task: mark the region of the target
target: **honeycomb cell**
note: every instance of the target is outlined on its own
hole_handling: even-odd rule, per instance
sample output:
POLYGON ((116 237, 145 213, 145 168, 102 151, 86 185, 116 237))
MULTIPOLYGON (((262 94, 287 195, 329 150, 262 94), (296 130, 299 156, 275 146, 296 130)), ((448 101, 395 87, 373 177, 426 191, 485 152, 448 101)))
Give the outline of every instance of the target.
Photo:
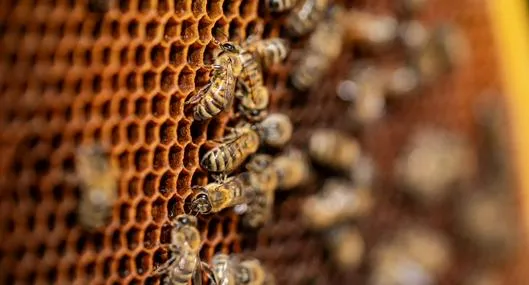
POLYGON ((132 145, 134 145, 138 143, 140 138, 139 133, 139 126, 135 123, 130 123, 132 124, 128 125, 126 129, 127 137, 128 142, 132 145))
POLYGON ((151 249, 155 247, 159 246, 160 234, 159 229, 157 226, 153 225, 149 225, 144 231, 143 242, 143 246, 147 249, 151 249))
POLYGON ((179 66, 185 62, 186 60, 186 56, 187 52, 186 51, 186 47, 183 45, 175 43, 172 43, 169 52, 169 63, 174 66, 179 66))
POLYGON ((199 66, 203 65, 202 58, 203 60, 203 55, 205 48, 205 47, 197 43, 193 43, 195 44, 190 45, 187 52, 187 62, 192 66, 199 66))
POLYGON ((148 111, 148 104, 147 99, 143 98, 139 98, 135 100, 135 108, 134 112, 136 116, 140 118, 144 118, 147 115, 148 111))
MULTIPOLYGON (((178 86, 181 92, 186 93, 188 93, 194 89, 194 80, 195 74, 193 70, 188 66, 186 65, 180 72, 178 75, 178 86)), ((163 89, 163 85, 162 83, 162 87, 163 89)))
POLYGON ((161 147, 157 147, 154 151, 153 160, 151 165, 152 165, 155 170, 158 170, 166 167, 167 157, 167 150, 161 147))
POLYGON ((102 264, 102 274, 104 279, 105 279, 109 278, 113 270, 112 271, 112 266, 113 262, 112 258, 106 258, 102 264))
POLYGON ((160 192, 163 196, 167 197, 167 195, 171 192, 170 189, 174 189, 176 185, 176 177, 172 172, 168 171, 167 171, 161 176, 160 181, 160 192))
POLYGON ((191 11, 191 1, 181 0, 175 0, 174 3, 174 11, 177 16, 180 17, 186 14, 191 11))
POLYGON ((190 43, 198 39, 198 25, 196 21, 192 18, 187 18, 181 23, 180 38, 184 43, 190 43))
POLYGON ((156 190, 156 175, 150 173, 146 175, 143 181, 143 192, 145 196, 149 197, 153 196, 156 190))
POLYGON ((124 278, 130 275, 132 271, 132 267, 131 260, 130 256, 126 255, 125 255, 120 258, 119 259, 118 269, 118 273, 121 278, 124 278))
POLYGON ((167 145, 172 143, 175 141, 177 134, 177 128, 175 124, 172 120, 166 120, 160 127, 159 136, 161 145, 162 144, 167 145))
POLYGON ((153 1, 149 0, 138 0, 137 5, 137 10, 141 13, 146 13, 150 11, 153 7, 154 4, 153 1))
POLYGON ((130 219, 130 206, 127 204, 125 203, 120 205, 119 216, 120 221, 121 225, 125 225, 129 223, 130 219))
POLYGON ((160 33, 161 26, 159 22, 156 20, 151 20, 146 24, 145 31, 145 36, 147 41, 152 41, 156 40, 156 39, 160 33))
POLYGON ((137 90, 138 88, 138 74, 135 72, 130 72, 126 77, 126 87, 129 92, 133 92, 137 90))
POLYGON ((167 113, 167 97, 162 95, 163 94, 156 94, 151 100, 151 114, 155 117, 164 117, 167 113))
POLYGON ((136 207, 135 216, 136 223, 140 224, 146 221, 147 221, 148 215, 148 205, 147 201, 142 201, 144 200, 140 201, 136 207))
POLYGON ((185 168, 191 171, 198 165, 199 161, 198 152, 198 148, 196 145, 192 144, 187 144, 184 150, 184 161, 186 162, 184 165, 185 168))
POLYGON ((162 16, 170 12, 171 5, 169 0, 160 0, 156 2, 156 7, 158 14, 158 15, 162 16))
POLYGON ((140 45, 136 47, 134 53, 134 59, 135 65, 139 67, 143 66, 146 62, 146 58, 147 58, 146 54, 146 50, 145 46, 141 45, 140 45))
POLYGON ((168 93, 170 92, 176 87, 175 84, 177 77, 176 73, 171 69, 170 68, 166 68, 162 71, 160 81, 160 87, 163 92, 167 92, 168 93))
POLYGON ((207 5, 206 8, 208 17, 212 20, 215 20, 219 18, 222 14, 222 0, 209 0, 211 1, 207 1, 207 5))
POLYGON ((180 33, 180 27, 177 21, 173 18, 169 18, 165 24, 164 25, 164 40, 168 41, 173 39, 179 35, 180 33))
POLYGON ((154 67, 158 67, 166 63, 167 59, 166 54, 166 48, 161 45, 156 45, 151 48, 150 53, 150 59, 151 63, 154 67))
POLYGON ((176 170, 182 167, 183 167, 182 162, 183 156, 182 149, 183 148, 178 145, 174 144, 176 145, 173 145, 169 148, 168 159, 169 166, 173 169, 176 170))
POLYGON ((206 12, 207 0, 196 0, 198 1, 193 1, 192 6, 192 11, 193 15, 195 18, 199 18, 206 12))
POLYGON ((143 90, 146 92, 150 92, 156 89, 157 87, 156 77, 156 73, 151 71, 150 71, 143 73, 143 83, 142 81, 143 90))
MULTIPOLYGON (((127 25, 127 30, 128 36, 132 39, 139 37, 139 24, 137 20, 133 19, 127 25)), ((110 49, 109 52, 110 54, 110 49)))
POLYGON ((190 184, 192 179, 192 175, 188 170, 184 169, 179 173, 176 188, 177 193, 182 197, 186 195, 190 190, 190 184))
POLYGON ((151 215, 152 219, 156 222, 160 222, 166 218, 166 205, 165 201, 161 198, 157 198, 153 203, 151 207, 151 215))
POLYGON ((140 234, 140 230, 137 228, 133 227, 129 229, 128 228, 126 235, 127 245, 128 249, 132 251, 133 250, 139 245, 140 234))
POLYGON ((144 128, 145 132, 144 133, 145 142, 147 145, 151 145, 152 144, 158 140, 157 134, 158 132, 157 128, 157 124, 153 121, 148 121, 144 128))
POLYGON ((234 0, 224 0, 222 4, 222 8, 223 14, 226 18, 230 18, 236 14, 238 9, 238 1, 234 0))
POLYGON ((176 136, 177 142, 181 145, 183 145, 190 141, 191 141, 191 137, 190 126, 191 125, 190 121, 186 120, 181 120, 178 124, 176 131, 176 136))
POLYGON ((148 272, 149 272, 149 262, 151 257, 146 253, 146 252, 142 251, 136 255, 135 260, 135 268, 136 272, 140 275, 142 275, 148 272))
POLYGON ((198 25, 198 30, 199 38, 202 43, 205 43, 211 40, 211 30, 213 26, 214 23, 206 17, 202 17, 199 22, 198 25))

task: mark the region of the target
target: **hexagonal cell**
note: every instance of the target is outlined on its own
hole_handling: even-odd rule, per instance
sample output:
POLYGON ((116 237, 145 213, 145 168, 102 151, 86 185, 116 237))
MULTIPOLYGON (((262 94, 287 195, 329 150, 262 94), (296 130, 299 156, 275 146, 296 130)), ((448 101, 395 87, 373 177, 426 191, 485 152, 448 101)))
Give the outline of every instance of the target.
POLYGON ((161 26, 159 22, 158 21, 153 19, 154 20, 151 20, 146 24, 145 31, 146 40, 148 41, 152 41, 156 39, 158 37, 161 26))
POLYGON ((136 213, 135 217, 136 223, 138 223, 140 224, 144 222, 148 219, 148 204, 146 201, 142 200, 143 201, 140 201, 136 207, 136 213))
POLYGON ((170 40, 176 37, 180 34, 180 29, 181 27, 179 26, 177 21, 173 18, 169 18, 165 24, 164 27, 164 39, 166 40, 170 40))
POLYGON ((143 181, 143 191, 145 195, 145 196, 149 197, 153 196, 156 191, 156 175, 150 173, 146 175, 143 181))
POLYGON ((166 197, 171 193, 174 192, 171 190, 175 189, 176 185, 176 176, 171 171, 167 171, 161 176, 160 181, 160 188, 159 190, 162 195, 166 197))
POLYGON ((188 43, 192 42, 196 40, 198 36, 198 26, 196 21, 192 18, 188 18, 181 23, 180 39, 185 43, 188 43))
POLYGON ((120 258, 119 259, 118 269, 118 273, 121 278, 124 278, 131 274, 132 270, 131 262, 131 258, 127 255, 125 255, 120 258))
POLYGON ((155 251, 153 255, 153 262, 152 267, 153 265, 153 270, 155 270, 164 264, 170 256, 168 251, 161 249, 159 249, 155 251))
POLYGON ((129 37, 133 39, 133 38, 137 38, 139 35, 139 24, 137 20, 133 19, 127 25, 127 32, 129 37))
POLYGON ((113 262, 112 258, 106 258, 102 264, 102 272, 103 278, 107 279, 110 277, 112 268, 112 262, 113 262))
POLYGON ((198 121, 192 121, 191 128, 190 127, 192 140, 194 144, 200 144, 204 142, 206 138, 206 133, 208 125, 206 122, 206 124, 202 122, 198 121))
POLYGON ((166 203, 162 198, 158 198, 152 203, 151 208, 151 215, 152 219, 156 222, 160 222, 166 218, 166 203))
POLYGON ((165 63, 167 61, 165 48, 161 45, 156 45, 150 49, 150 58, 151 62, 154 67, 158 67, 165 63))
POLYGON ((129 11, 130 9, 130 1, 119 1, 119 8, 123 14, 124 13, 125 13, 129 11))
POLYGON ((244 19, 248 19, 248 18, 253 16, 253 15, 257 14, 259 1, 241 1, 239 8, 239 15, 244 19))
POLYGON ((191 137, 190 126, 191 125, 190 121, 186 120, 187 119, 183 119, 179 121, 178 126, 176 132, 176 138, 179 144, 183 145, 191 141, 191 137))
POLYGON ((134 259, 135 261, 135 267, 137 274, 142 275, 150 271, 150 261, 149 263, 150 258, 149 254, 143 251, 141 251, 136 255, 134 259))
POLYGON ((134 112, 137 117, 142 118, 147 114, 148 110, 148 103, 146 99, 142 97, 139 98, 135 100, 135 108, 134 112))
POLYGON ((184 15, 190 11, 191 11, 191 2, 193 1, 179 0, 175 0, 174 3, 174 12, 177 16, 181 16, 184 15))
POLYGON ((131 177, 129 180, 128 186, 127 188, 128 194, 130 198, 134 198, 138 196, 139 192, 140 184, 140 179, 137 177, 131 177))
POLYGON ((207 0, 207 5, 206 10, 209 18, 213 20, 215 20, 219 17, 221 16, 222 10, 222 0, 209 0, 208 2, 207 0))
POLYGON ((158 170, 166 167, 167 165, 167 150, 162 147, 156 147, 154 151, 152 163, 152 167, 156 170, 158 170))
POLYGON ((129 222, 130 218, 130 207, 128 204, 124 203, 125 204, 121 204, 119 214, 120 223, 121 225, 125 225, 129 222))
POLYGON ((186 58, 187 50, 186 46, 180 44, 174 43, 172 43, 170 48, 169 55, 169 63, 174 66, 179 66, 185 62, 186 58))
POLYGON ((146 50, 145 46, 141 45, 138 45, 134 50, 134 57, 136 66, 141 66, 145 64, 146 60, 146 50))
POLYGON ((139 126, 135 123, 132 122, 131 124, 126 127, 127 139, 128 140, 130 144, 134 145, 135 144, 139 141, 139 126))
POLYGON ((219 234, 221 231, 220 225, 220 221, 218 218, 214 217, 206 224, 208 225, 206 233, 208 242, 209 241, 212 241, 216 239, 220 236, 219 234))
POLYGON ((145 130, 144 135, 145 142, 148 146, 149 145, 153 143, 157 140, 157 125, 154 121, 150 121, 145 125, 144 132, 145 130))
POLYGON ((136 72, 130 72, 126 77, 126 82, 125 80, 126 87, 129 92, 133 92, 137 90, 138 86, 138 77, 136 72))
POLYGON ((203 60, 203 55, 205 48, 205 46, 203 46, 196 42, 197 43, 195 43, 188 47, 187 57, 187 61, 190 65, 194 66, 198 66, 203 65, 202 58, 203 60))
POLYGON ((222 7, 223 13, 226 18, 228 18, 233 15, 237 13, 238 9, 237 1, 231 0, 224 0, 222 7))
POLYGON ((160 0, 156 1, 157 6, 156 7, 157 11, 159 15, 164 15, 170 12, 170 5, 169 0, 160 0))
POLYGON ((170 92, 176 87, 175 83, 177 79, 177 76, 175 72, 169 68, 165 68, 167 69, 164 69, 161 75, 160 82, 161 91, 169 93, 170 92))
POLYGON ((135 150, 134 159, 134 163, 135 167, 138 172, 141 172, 145 170, 150 166, 149 163, 149 150, 148 150, 144 148, 141 148, 136 151, 135 150))
POLYGON ((119 61, 122 66, 124 66, 128 64, 129 60, 129 51, 128 47, 125 47, 121 49, 119 53, 119 61))
POLYGON ((175 144, 169 148, 168 160, 169 166, 173 169, 178 169, 183 166, 182 159, 183 161, 183 155, 182 148, 178 145, 175 144))
POLYGON ((150 92, 154 90, 157 86, 156 85, 156 73, 151 71, 147 71, 149 72, 145 72, 142 77, 142 86, 144 91, 146 92, 150 92))
POLYGON ((192 1, 192 12, 195 18, 200 18, 200 16, 204 14, 206 11, 207 0, 194 0, 196 1, 192 1))
POLYGON ((229 25, 224 18, 222 18, 216 22, 215 23, 211 32, 213 37, 217 38, 221 41, 228 41, 229 39, 229 25))
POLYGON ((153 7, 154 3, 151 3, 154 1, 148 0, 138 0, 137 5, 137 10, 142 13, 146 13, 150 11, 153 7))
POLYGON ((186 146, 184 150, 184 167, 189 170, 194 170, 199 163, 198 151, 198 147, 192 143, 187 145, 186 146))
POLYGON ((167 97, 161 94, 156 94, 151 100, 151 114, 155 117, 161 117, 166 115, 167 105, 167 97))
POLYGON ((95 275, 95 272, 96 266, 95 262, 90 262, 86 264, 85 263, 83 270, 83 274, 85 278, 85 279, 90 280, 88 279, 93 279, 95 275))
POLYGON ((176 188, 177 193, 182 197, 184 197, 190 190, 192 175, 188 170, 184 169, 179 173, 176 188))
POLYGON ((139 246, 140 230, 137 228, 133 227, 129 229, 128 228, 126 235, 127 246, 129 250, 132 250, 139 246))
POLYGON ((239 19, 235 18, 229 24, 229 34, 230 38, 234 38, 240 41, 242 41, 245 32, 244 27, 244 25, 239 19))
POLYGON ((203 43, 207 42, 211 40, 211 30, 214 24, 213 22, 206 17, 204 17, 199 21, 198 28, 198 32, 200 41, 203 43))
MULTIPOLYGON (((109 119, 111 115, 111 111, 110 110, 111 106, 111 102, 110 100, 106 100, 106 101, 101 102, 99 107, 100 111, 99 113, 103 119, 109 119)), ((58 148, 59 143, 60 145, 60 140, 58 143, 52 143, 52 145, 54 148, 58 148)), ((58 134, 59 136, 61 135, 59 134, 58 134)), ((52 140, 55 141, 55 140, 56 139, 52 140)))
POLYGON ((144 230, 143 235, 144 233, 143 240, 143 244, 146 249, 151 249, 160 245, 159 244, 160 235, 158 227, 154 225, 150 225, 144 230))
POLYGON ((119 231, 117 230, 112 233, 111 238, 110 244, 112 245, 112 249, 115 251, 116 251, 121 248, 123 243, 122 242, 121 236, 119 231))
POLYGON ((159 133, 160 143, 165 145, 173 143, 176 137, 176 127, 175 123, 171 120, 166 120, 160 127, 159 133))
POLYGON ((110 31, 110 35, 115 39, 118 39, 120 36, 120 25, 119 21, 115 20, 109 23, 109 27, 105 30, 110 31))
POLYGON ((111 130, 111 142, 114 146, 118 144, 119 144, 121 135, 119 126, 113 126, 111 130))
POLYGON ((186 65, 180 72, 178 75, 178 86, 181 92, 186 93, 187 93, 191 91, 195 88, 194 84, 194 80, 195 74, 193 70, 190 67, 186 65))

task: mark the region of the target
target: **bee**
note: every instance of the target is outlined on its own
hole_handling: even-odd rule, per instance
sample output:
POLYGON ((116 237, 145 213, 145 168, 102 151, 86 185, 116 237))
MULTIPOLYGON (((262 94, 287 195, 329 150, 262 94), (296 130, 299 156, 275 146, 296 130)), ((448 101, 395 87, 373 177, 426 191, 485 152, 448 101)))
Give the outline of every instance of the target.
POLYGON ((361 155, 361 150, 358 141, 337 130, 327 129, 319 129, 314 131, 309 140, 309 154, 314 161, 324 166, 330 167, 336 170, 344 172, 350 172, 351 168, 353 168, 361 155))
POLYGON ((201 235, 197 228, 197 221, 196 217, 185 214, 176 217, 173 223, 174 227, 171 232, 171 243, 168 248, 172 253, 172 257, 154 271, 153 275, 158 275, 167 273, 170 284, 179 284, 184 285, 189 283, 192 279, 194 284, 202 284, 202 278, 201 273, 204 268, 215 280, 214 275, 209 267, 206 263, 200 261, 199 252, 201 248, 201 235))
POLYGON ((396 161, 395 166, 396 179, 405 191, 420 202, 426 204, 437 203, 444 199, 453 188, 466 182, 469 178, 474 167, 471 162, 470 151, 466 142, 455 134, 447 131, 428 127, 420 129, 411 137, 410 141, 396 161))
POLYGON ((292 36, 297 37, 303 36, 313 30, 323 17, 329 5, 328 0, 305 0, 293 10, 288 17, 286 21, 286 25, 287 29, 292 36))
POLYGON ((413 53, 412 58, 412 64, 419 74, 422 83, 429 83, 443 74, 449 72, 468 58, 469 52, 468 42, 462 33, 458 29, 446 24, 440 26, 431 32, 423 46, 418 51, 413 53))
POLYGON ((357 218, 365 215, 370 212, 373 204, 372 196, 369 190, 361 188, 356 188, 351 182, 337 179, 328 179, 323 186, 322 191, 318 194, 307 198, 302 206, 302 212, 306 222, 309 227, 316 230, 324 229, 336 224, 357 218))
POLYGON ((238 56, 239 48, 234 44, 229 42, 227 43, 218 43, 221 48, 221 52, 218 56, 213 67, 213 74, 209 83, 187 101, 186 104, 194 105, 193 114, 195 119, 200 121, 210 119, 218 114, 230 106, 234 97, 237 78, 242 73, 242 64, 238 56))
POLYGON ((240 101, 238 107, 242 115, 248 120, 253 122, 260 121, 267 115, 266 110, 269 104, 270 96, 268 90, 264 85, 262 70, 260 65, 254 54, 246 49, 242 49, 239 55, 243 66, 243 70, 239 81, 238 82, 238 87, 236 91, 236 96, 240 101))
POLYGON ((283 12, 291 9, 297 4, 298 0, 266 0, 266 4, 268 11, 273 12, 283 12))
POLYGON ((210 172, 219 173, 230 173, 237 168, 246 160, 248 156, 256 152, 260 145, 260 138, 257 132, 249 125, 245 125, 231 129, 230 133, 219 141, 219 145, 205 153, 200 162, 202 167, 210 172))
POLYGON ((360 232, 357 228, 353 226, 344 225, 331 230, 326 235, 326 244, 330 252, 333 259, 339 268, 343 270, 349 270, 353 268, 357 268, 361 263, 363 259, 365 250, 365 244, 360 232))
POLYGON ((303 185, 308 182, 308 181, 312 175, 312 170, 309 162, 307 157, 304 153, 299 150, 295 149, 291 149, 291 150, 275 158, 273 162, 273 166, 277 173, 278 179, 278 188, 283 190, 287 190, 303 185))
POLYGON ((259 60, 261 67, 266 69, 276 64, 280 63, 284 61, 288 55, 290 51, 290 45, 288 41, 284 39, 278 38, 271 38, 269 39, 259 40, 249 45, 248 50, 254 53, 259 60))
POLYGON ((264 144, 274 147, 281 147, 290 141, 293 131, 293 126, 291 121, 289 117, 283 114, 279 113, 274 113, 267 116, 263 121, 259 123, 258 128, 260 136, 264 144))
POLYGON ((333 62, 338 58, 342 50, 343 38, 344 29, 338 20, 333 16, 340 13, 338 9, 331 17, 327 19, 319 25, 310 37, 302 58, 295 67, 291 76, 291 82, 295 88, 301 91, 307 90, 322 78, 328 70, 333 62))
POLYGON ((248 173, 244 172, 235 176, 231 177, 220 183, 216 182, 211 183, 205 186, 197 186, 193 187, 194 194, 191 200, 191 211, 202 214, 217 213, 224 209, 243 204, 247 202, 247 197, 244 192, 249 190, 249 182, 248 173))
POLYGON ((88 229, 92 230, 104 226, 107 222, 112 212, 113 206, 117 199, 118 193, 117 177, 118 175, 117 166, 110 161, 102 146, 98 145, 88 147, 82 147, 78 149, 75 161, 78 178, 82 192, 78 210, 80 223, 88 229))
POLYGON ((264 267, 260 261, 254 258, 248 258, 241 261, 237 267, 237 284, 260 285, 271 285, 276 283, 273 277, 264 267))
POLYGON ((237 272, 235 267, 237 266, 236 261, 230 256, 225 254, 219 253, 212 258, 211 263, 211 268, 215 275, 218 282, 217 285, 232 285, 237 284, 236 276, 237 272))
POLYGON ((374 47, 378 47, 387 46, 395 40, 397 36, 398 26, 397 20, 392 17, 386 16, 380 16, 355 10, 350 10, 346 12, 342 22, 345 28, 345 36, 347 41, 359 44, 368 45, 374 47))
POLYGON ((373 269, 368 284, 375 285, 414 284, 435 284, 436 278, 447 269, 451 260, 452 252, 450 245, 445 238, 439 233, 430 229, 417 226, 410 226, 397 232, 391 240, 379 244, 372 252, 373 269))

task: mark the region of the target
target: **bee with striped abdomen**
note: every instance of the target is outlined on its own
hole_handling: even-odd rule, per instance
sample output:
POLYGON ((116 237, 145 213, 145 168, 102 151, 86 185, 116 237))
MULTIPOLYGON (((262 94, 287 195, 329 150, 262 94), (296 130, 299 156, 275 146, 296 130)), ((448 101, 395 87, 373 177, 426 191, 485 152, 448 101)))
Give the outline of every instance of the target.
POLYGON ((239 54, 243 67, 243 71, 242 71, 236 92, 236 97, 240 100, 239 105, 239 110, 246 119, 253 122, 262 120, 267 114, 266 109, 268 108, 270 97, 268 90, 264 85, 262 70, 260 65, 254 54, 244 48, 239 54))
POLYGON ((291 149, 285 153, 275 158, 273 162, 273 166, 277 173, 278 177, 278 187, 283 190, 288 190, 300 186, 307 182, 310 178, 312 174, 312 170, 310 164, 307 157, 304 153, 299 150, 291 149))
POLYGON ((197 219, 193 216, 184 214, 176 217, 175 221, 172 223, 174 227, 171 232, 171 243, 168 247, 173 256, 153 272, 154 275, 167 274, 170 284, 183 285, 188 284, 192 279, 194 284, 202 284, 202 270, 206 270, 211 277, 215 279, 214 275, 211 271, 208 264, 200 261, 199 252, 201 248, 201 235, 197 228, 197 219))
POLYGON ((205 153, 201 160, 201 166, 210 172, 217 173, 222 173, 226 174, 230 173, 241 165, 246 159, 250 155, 256 152, 260 145, 260 137, 251 125, 245 125, 233 128, 228 135, 221 139, 219 145, 205 153))
POLYGON ((252 52, 257 56, 259 61, 262 68, 266 69, 273 65, 283 62, 286 58, 290 52, 290 45, 288 41, 284 39, 278 38, 271 38, 269 39, 257 40, 252 43, 248 44, 248 50, 252 52))
POLYGON ((83 147, 79 148, 75 159, 77 175, 81 185, 81 197, 78 209, 80 223, 90 231, 103 226, 107 223, 112 212, 113 206, 117 199, 118 193, 117 174, 117 166, 111 163, 107 154, 101 146, 97 145, 90 147, 83 147))
POLYGON ((304 0, 301 4, 294 8, 294 9, 290 14, 287 19, 286 26, 290 34, 295 37, 299 37, 304 35, 312 31, 324 16, 329 4, 327 0, 304 0))

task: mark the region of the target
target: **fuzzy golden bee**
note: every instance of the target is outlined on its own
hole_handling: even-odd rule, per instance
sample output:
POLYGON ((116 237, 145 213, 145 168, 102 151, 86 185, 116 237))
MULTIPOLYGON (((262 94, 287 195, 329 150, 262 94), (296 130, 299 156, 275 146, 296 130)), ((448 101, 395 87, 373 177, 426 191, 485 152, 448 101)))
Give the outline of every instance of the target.
POLYGON ((268 115, 263 121, 258 124, 257 128, 263 143, 269 146, 280 148, 290 141, 293 131, 293 126, 291 121, 289 117, 283 114, 279 113, 274 113, 268 115))
POLYGON ((260 121, 267 115, 266 110, 269 104, 270 96, 268 90, 264 84, 262 70, 260 65, 257 59, 253 53, 245 49, 242 49, 239 54, 240 59, 243 67, 236 92, 236 96, 239 100, 238 108, 242 115, 248 120, 253 122, 260 121))
POLYGON ((216 59, 213 68, 213 74, 209 83, 187 101, 186 104, 193 105, 193 113, 195 120, 205 120, 210 119, 223 111, 230 106, 234 98, 237 78, 242 72, 242 64, 238 56, 239 52, 239 48, 234 44, 228 42, 222 44, 218 43, 222 50, 216 59))
POLYGON ((290 45, 288 41, 284 39, 278 38, 271 38, 269 39, 257 40, 252 43, 248 44, 248 50, 256 55, 262 68, 266 69, 273 65, 278 64, 284 61, 290 52, 290 45))
POLYGON ((286 25, 287 29, 291 35, 295 37, 299 37, 311 32, 324 17, 325 13, 327 10, 329 4, 328 0, 304 0, 300 5, 296 6, 290 14, 287 19, 286 25))
POLYGON ((267 271, 263 265, 258 259, 252 258, 247 258, 239 263, 237 270, 237 284, 260 285, 271 285, 275 284, 275 280, 271 274, 267 271))
POLYGON ((295 149, 291 149, 285 153, 275 158, 273 162, 273 166, 277 173, 278 177, 278 187, 283 190, 287 190, 303 185, 308 182, 308 181, 312 175, 312 169, 308 157, 304 153, 299 150, 295 149))
POLYGON ((324 166, 330 167, 336 170, 344 172, 349 172, 354 166, 360 157, 361 155, 361 150, 358 141, 337 130, 327 129, 319 129, 314 131, 309 140, 309 154, 314 161, 324 166))
POLYGON ((212 149, 205 153, 201 160, 201 166, 210 172, 217 173, 230 173, 241 165, 247 158, 249 156, 257 151, 260 145, 260 138, 257 132, 249 124, 231 129, 230 133, 220 140, 220 144, 212 149))
POLYGON ((320 23, 310 37, 307 45, 301 59, 294 68, 290 81, 295 88, 301 91, 307 90, 319 81, 327 72, 333 63, 338 57, 342 50, 344 29, 337 17, 341 14, 339 9, 334 12, 324 22, 320 23))
POLYGON ((197 186, 193 187, 194 193, 191 200, 191 211, 201 214, 217 213, 224 209, 243 204, 247 202, 247 196, 245 195, 245 191, 250 191, 249 173, 244 172, 235 176, 227 178, 226 180, 219 183, 217 182, 210 183, 205 186, 197 186))
POLYGON ((363 261, 365 250, 365 243, 359 230, 359 229, 354 226, 348 225, 343 225, 332 229, 328 232, 325 235, 326 244, 335 263, 341 270, 350 270, 359 266, 363 261))
POLYGON ((212 259, 210 263, 211 265, 211 269, 215 275, 217 281, 217 285, 233 285, 237 284, 236 273, 237 275, 236 268, 237 264, 236 263, 231 256, 221 253, 217 253, 212 259))
POLYGON ((201 248, 201 235, 197 228, 197 221, 196 217, 185 214, 176 217, 173 223, 174 227, 171 232, 171 243, 168 248, 173 255, 166 262, 154 271, 154 275, 168 274, 168 284, 186 285, 193 279, 193 284, 202 284, 202 270, 205 270, 214 280, 214 275, 211 271, 208 264, 200 261, 199 252, 201 248))
POLYGON ((317 230, 325 229, 340 223, 358 218, 365 215, 371 211, 373 203, 372 195, 368 189, 356 188, 351 182, 337 179, 327 179, 321 192, 316 195, 308 197, 302 205, 302 213, 307 224, 311 228, 317 230))
POLYGON ((283 12, 292 9, 297 4, 298 0, 266 0, 266 6, 269 12, 283 12))
POLYGON ((80 203, 78 209, 79 221, 87 229, 92 230, 102 227, 107 223, 118 195, 118 188, 117 177, 118 175, 117 166, 110 161, 108 155, 100 145, 95 145, 88 147, 82 147, 78 149, 75 160, 76 164, 77 179, 80 181, 81 195, 80 203))

